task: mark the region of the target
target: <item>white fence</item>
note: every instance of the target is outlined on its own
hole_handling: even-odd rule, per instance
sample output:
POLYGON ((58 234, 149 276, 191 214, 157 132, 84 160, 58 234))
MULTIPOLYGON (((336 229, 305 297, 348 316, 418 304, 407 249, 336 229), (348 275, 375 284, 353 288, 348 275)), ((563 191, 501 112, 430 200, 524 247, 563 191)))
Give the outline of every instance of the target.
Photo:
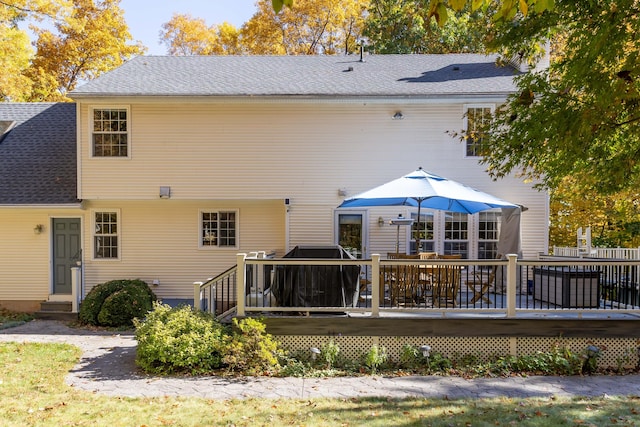
POLYGON ((553 246, 553 256, 584 258, 619 259, 622 260, 640 260, 640 248, 592 248, 586 253, 579 248, 575 247, 563 247, 553 246))

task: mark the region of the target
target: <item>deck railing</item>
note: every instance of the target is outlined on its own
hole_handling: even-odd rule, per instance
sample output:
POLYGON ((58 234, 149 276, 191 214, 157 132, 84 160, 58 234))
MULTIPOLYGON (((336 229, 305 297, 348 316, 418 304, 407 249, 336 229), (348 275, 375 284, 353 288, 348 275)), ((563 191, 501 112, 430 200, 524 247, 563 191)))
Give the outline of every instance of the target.
MULTIPOLYGON (((378 254, 369 259, 348 260, 336 259, 306 259, 249 257, 239 253, 236 265, 244 267, 231 269, 221 276, 197 287, 197 301, 213 301, 220 295, 232 296, 237 302, 237 315, 242 316, 252 312, 275 313, 359 313, 376 317, 388 313, 433 313, 444 316, 448 314, 469 312, 512 317, 525 313, 591 313, 620 313, 640 315, 640 294, 637 280, 640 261, 570 259, 572 260, 518 260, 515 255, 510 255, 507 260, 431 260, 382 259, 378 254), (329 283, 327 277, 335 275, 337 270, 340 283, 329 283), (217 290, 204 298, 203 290, 212 288, 217 290), (451 293, 441 290, 442 286, 451 287, 451 293), (234 282, 237 288, 233 292, 229 289, 234 282), (220 286, 228 288, 220 294, 220 286)), ((222 313, 223 309, 215 308, 215 313, 222 313)))
POLYGON ((640 248, 593 248, 587 253, 581 252, 580 248, 574 247, 565 247, 553 246, 553 255, 556 256, 587 258, 619 259, 632 260, 640 260, 640 248))

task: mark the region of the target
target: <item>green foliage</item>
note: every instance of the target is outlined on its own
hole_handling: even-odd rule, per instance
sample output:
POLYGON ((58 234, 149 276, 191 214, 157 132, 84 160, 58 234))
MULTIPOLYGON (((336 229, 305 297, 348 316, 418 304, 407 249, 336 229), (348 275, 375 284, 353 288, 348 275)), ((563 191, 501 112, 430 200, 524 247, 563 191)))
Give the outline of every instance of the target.
POLYGON ((338 344, 332 339, 327 343, 323 344, 320 350, 320 359, 326 363, 326 369, 330 369, 335 366, 338 360, 340 353, 340 348, 338 344))
POLYGON ((226 364, 229 371, 238 371, 250 375, 272 373, 279 369, 278 357, 283 353, 279 343, 274 339, 272 335, 266 333, 266 327, 264 323, 254 318, 246 318, 239 321, 235 317, 233 320, 233 332, 231 336, 227 337, 224 352, 223 362, 226 364))
POLYGON ((367 353, 362 356, 362 360, 364 364, 369 370, 372 374, 376 375, 375 374, 378 368, 379 368, 388 361, 388 356, 385 348, 377 345, 373 345, 367 353))
POLYGON ((79 313, 79 319, 81 323, 98 326, 121 327, 133 326, 133 318, 142 318, 153 308, 153 302, 158 300, 145 281, 137 280, 115 280, 96 285, 87 295, 81 305, 79 313))
POLYGON ((447 21, 441 26, 434 20, 428 18, 429 10, 425 8, 421 9, 422 2, 418 0, 372 0, 368 9, 369 13, 363 31, 369 42, 369 50, 377 54, 407 54, 481 52, 485 51, 484 40, 491 21, 481 9, 471 12, 469 8, 455 13, 449 11, 447 21))
POLYGON ((153 311, 143 320, 135 320, 136 336, 138 343, 136 362, 145 372, 164 374, 180 373, 199 374, 209 373, 223 366, 222 358, 226 345, 225 328, 209 314, 201 311, 196 311, 187 306, 172 308, 167 305, 155 303, 153 311))
POLYGON ((414 369, 419 366, 422 356, 417 347, 409 344, 406 344, 402 347, 399 358, 399 363, 400 367, 408 369, 414 369))
POLYGON ((496 27, 493 47, 504 50, 507 55, 521 53, 526 58, 538 54, 544 41, 551 40, 554 47, 553 56, 548 69, 519 76, 517 80, 517 93, 509 97, 506 105, 497 110, 486 140, 483 162, 494 179, 513 173, 521 173, 548 188, 556 188, 564 177, 572 175, 593 185, 596 191, 607 194, 626 189, 637 189, 640 182, 640 42, 640 4, 635 0, 619 0, 604 2, 585 1, 575 2, 558 2, 553 10, 524 16, 518 15, 496 27))

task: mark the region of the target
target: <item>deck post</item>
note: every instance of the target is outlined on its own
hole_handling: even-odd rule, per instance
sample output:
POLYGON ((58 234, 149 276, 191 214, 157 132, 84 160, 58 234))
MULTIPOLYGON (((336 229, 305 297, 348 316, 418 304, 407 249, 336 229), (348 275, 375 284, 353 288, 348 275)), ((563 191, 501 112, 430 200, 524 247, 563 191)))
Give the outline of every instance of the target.
POLYGON ((372 317, 379 317, 380 297, 380 254, 372 254, 371 285, 372 317))
POLYGON ((507 317, 516 317, 516 304, 517 282, 517 261, 518 257, 517 254, 509 254, 507 255, 509 263, 507 267, 507 317))
POLYGON ((194 309, 201 310, 203 310, 201 296, 201 287, 203 283, 204 282, 195 282, 193 283, 194 289, 194 301, 193 305, 194 309))
POLYGON ((237 288, 236 292, 237 302, 237 316, 241 317, 245 315, 245 313, 246 277, 245 273, 246 271, 245 261, 247 255, 243 253, 237 253, 237 288))
POLYGON ((81 268, 78 266, 71 267, 72 295, 72 313, 79 313, 79 302, 81 295, 80 287, 81 285, 81 268))

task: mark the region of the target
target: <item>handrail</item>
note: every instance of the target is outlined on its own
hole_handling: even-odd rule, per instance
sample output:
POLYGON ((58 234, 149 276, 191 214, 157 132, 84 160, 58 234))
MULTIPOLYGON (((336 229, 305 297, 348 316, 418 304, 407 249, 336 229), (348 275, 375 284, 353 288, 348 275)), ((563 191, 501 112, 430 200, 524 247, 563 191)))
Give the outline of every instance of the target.
POLYGON ((194 307, 203 311, 207 311, 215 315, 216 313, 216 293, 218 284, 228 283, 232 282, 236 275, 238 267, 236 264, 218 275, 203 282, 194 282, 194 307))

